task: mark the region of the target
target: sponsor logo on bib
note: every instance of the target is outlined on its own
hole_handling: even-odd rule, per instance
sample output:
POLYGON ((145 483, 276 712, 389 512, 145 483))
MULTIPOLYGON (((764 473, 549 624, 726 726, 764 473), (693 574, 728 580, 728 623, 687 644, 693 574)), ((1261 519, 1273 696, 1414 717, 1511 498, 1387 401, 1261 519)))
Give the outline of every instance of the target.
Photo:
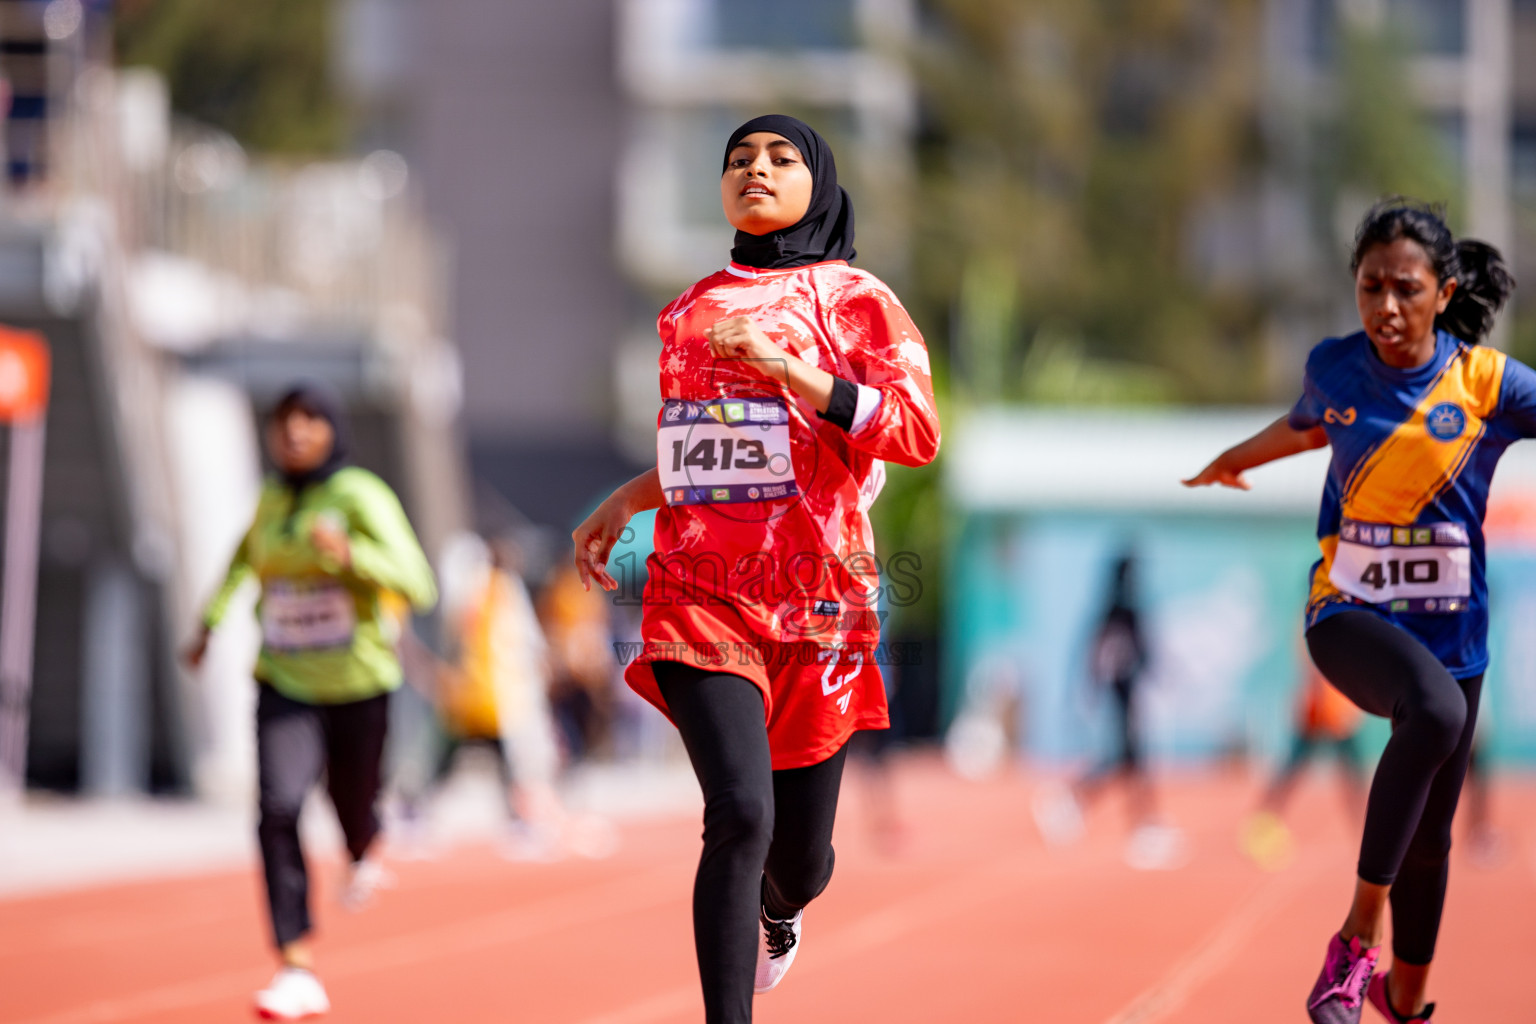
POLYGON ((1461 436, 1466 426, 1466 415, 1457 405, 1447 402, 1433 407, 1426 416, 1426 428, 1430 435, 1441 441, 1451 441, 1461 436))

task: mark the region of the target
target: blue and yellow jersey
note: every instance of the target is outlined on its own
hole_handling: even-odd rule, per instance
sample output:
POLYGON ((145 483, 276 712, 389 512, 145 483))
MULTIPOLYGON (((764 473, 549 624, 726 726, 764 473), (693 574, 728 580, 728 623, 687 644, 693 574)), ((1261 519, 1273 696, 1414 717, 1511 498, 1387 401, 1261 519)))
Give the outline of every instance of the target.
POLYGON ((1303 394, 1287 417, 1293 429, 1325 428, 1333 451, 1317 528, 1322 557, 1313 567, 1307 615, 1308 626, 1348 608, 1374 610, 1418 638, 1458 677, 1474 675, 1486 669, 1488 613, 1482 526, 1492 476, 1501 454, 1515 440, 1536 436, 1536 371, 1496 350, 1468 344, 1442 331, 1433 358, 1423 366, 1404 371, 1383 364, 1364 332, 1322 341, 1308 356, 1303 394))

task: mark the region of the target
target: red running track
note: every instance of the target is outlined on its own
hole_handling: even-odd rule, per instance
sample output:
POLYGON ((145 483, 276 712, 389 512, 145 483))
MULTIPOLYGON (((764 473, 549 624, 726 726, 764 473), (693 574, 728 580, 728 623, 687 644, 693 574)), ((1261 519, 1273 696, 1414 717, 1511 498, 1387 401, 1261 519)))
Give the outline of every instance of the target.
MULTIPOLYGON (((1192 839, 1192 860, 1179 871, 1140 874, 1123 865, 1117 796, 1092 815, 1088 839, 1067 851, 1044 848, 1026 812, 1033 782, 1018 774, 979 784, 957 781, 930 759, 898 764, 898 797, 911 829, 899 854, 882 855, 868 830, 868 791, 855 773, 845 787, 837 876, 808 914, 802 953, 782 987, 756 1002, 760 1024, 1008 1022, 1039 1024, 1258 1024, 1305 1021, 1302 1003, 1351 888, 1354 840, 1332 788, 1320 779, 1299 789, 1292 807, 1300 854, 1287 870, 1266 874, 1241 856, 1234 837, 1254 787, 1239 775, 1183 778, 1164 784, 1164 803, 1192 839)), ((508 864, 487 848, 463 848, 435 862, 397 864, 401 884, 369 912, 349 916, 334 908, 322 871, 318 947, 337 1022, 532 1022, 536 1024, 675 1024, 702 1020, 691 949, 689 886, 698 844, 695 819, 679 817, 625 827, 622 851, 608 861, 508 864)), ((240 872, 105 887, 0 902, 0 1020, 8 1024, 186 1024, 249 1020, 249 996, 270 974, 256 875, 240 872)), ((1458 849, 1432 993, 1448 1022, 1499 1024, 1536 1020, 1524 971, 1536 945, 1536 785, 1517 779, 1495 791, 1495 810, 1509 845, 1502 864, 1477 869, 1458 849)))

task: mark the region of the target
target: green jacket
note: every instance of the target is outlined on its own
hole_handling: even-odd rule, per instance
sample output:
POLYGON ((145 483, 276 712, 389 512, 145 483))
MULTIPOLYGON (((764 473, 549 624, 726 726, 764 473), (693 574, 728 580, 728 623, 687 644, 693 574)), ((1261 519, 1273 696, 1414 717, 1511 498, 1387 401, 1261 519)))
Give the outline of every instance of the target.
POLYGON ((379 477, 363 469, 348 467, 296 494, 280 480, 271 477, 263 486, 253 523, 234 554, 224 584, 207 607, 203 621, 211 629, 220 623, 237 588, 253 573, 263 589, 258 609, 264 639, 254 674, 288 697, 311 704, 336 704, 363 700, 397 688, 403 679, 395 649, 402 607, 390 613, 388 595, 400 595, 420 613, 429 610, 438 599, 432 571, 396 495, 379 477), (348 568, 318 552, 310 540, 311 528, 321 516, 346 525, 352 561, 348 568))

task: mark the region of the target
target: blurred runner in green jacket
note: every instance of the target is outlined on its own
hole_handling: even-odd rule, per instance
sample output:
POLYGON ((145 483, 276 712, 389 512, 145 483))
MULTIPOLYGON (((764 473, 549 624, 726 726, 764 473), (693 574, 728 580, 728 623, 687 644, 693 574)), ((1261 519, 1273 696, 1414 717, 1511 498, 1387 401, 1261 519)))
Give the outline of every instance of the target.
POLYGON ((256 1009, 267 1019, 298 1019, 327 1011, 328 998, 312 971, 307 877, 298 834, 299 813, 307 794, 324 774, 353 862, 341 899, 351 909, 361 908, 386 878, 383 867, 368 855, 380 828, 377 812, 389 695, 403 680, 395 649, 399 626, 387 607, 396 594, 424 613, 437 601, 432 572, 395 493, 373 473, 347 464, 347 434, 340 399, 323 387, 302 384, 282 397, 268 422, 266 444, 278 472, 263 487, 252 524, 233 557, 226 580, 206 610, 201 633, 187 654, 194 668, 202 662, 211 630, 219 624, 235 591, 252 575, 262 586, 258 614, 264 638, 255 670, 259 691, 257 714, 260 838, 274 939, 284 965, 270 985, 256 994, 256 1009))

